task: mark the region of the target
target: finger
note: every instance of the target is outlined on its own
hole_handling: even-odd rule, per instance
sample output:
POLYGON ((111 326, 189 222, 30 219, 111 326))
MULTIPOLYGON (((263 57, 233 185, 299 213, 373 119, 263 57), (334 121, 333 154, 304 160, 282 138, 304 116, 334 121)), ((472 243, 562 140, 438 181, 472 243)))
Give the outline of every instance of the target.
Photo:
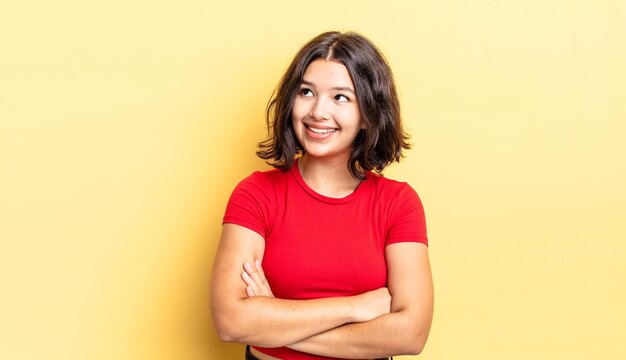
POLYGON ((255 294, 260 294, 262 293, 258 285, 253 278, 249 276, 248 272, 243 272, 242 274, 242 278, 249 289, 250 288, 253 292, 255 294))
POLYGON ((266 278, 264 272, 262 268, 261 263, 259 260, 255 260, 255 264, 256 270, 265 281, 266 278))
POLYGON ((250 263, 246 262, 243 265, 245 272, 252 277, 255 273, 256 272, 254 268, 250 263))
POLYGON ((260 265, 260 261, 256 260, 254 266, 251 264, 246 262, 243 266, 245 271, 246 277, 248 275, 247 284, 251 286, 256 296, 263 296, 274 297, 267 280, 264 274, 260 265), (257 270, 260 269, 260 271, 257 270))
POLYGON ((247 287, 246 288, 246 293, 248 296, 249 297, 254 297, 255 295, 255 294, 251 287, 249 286, 247 287))
MULTIPOLYGON (((259 287, 263 286, 264 282, 264 280, 256 270, 251 264, 246 262, 245 264, 244 262, 244 270, 245 268, 247 274, 251 277, 257 286, 259 287)), ((254 288, 255 292, 256 294, 257 292, 257 288, 254 288)))
POLYGON ((264 296, 273 297, 269 285, 263 275, 256 270, 256 263, 254 267, 252 264, 246 262, 244 265, 245 275, 249 278, 246 280, 248 285, 252 286, 255 295, 260 296, 264 296))
POLYGON ((246 285, 246 286, 250 286, 254 285, 254 282, 246 272, 242 272, 241 276, 246 285))
POLYGON ((261 261, 257 259, 256 261, 255 259, 255 265, 256 269, 260 276, 263 280, 263 285, 266 287, 268 295, 274 297, 273 293, 272 292, 264 272, 262 268, 261 261))

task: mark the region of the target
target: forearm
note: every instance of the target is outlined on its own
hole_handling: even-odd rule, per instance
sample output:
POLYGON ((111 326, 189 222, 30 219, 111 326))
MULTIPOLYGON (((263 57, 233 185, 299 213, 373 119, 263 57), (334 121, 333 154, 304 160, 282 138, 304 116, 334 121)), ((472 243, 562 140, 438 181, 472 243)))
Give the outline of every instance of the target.
MULTIPOLYGON (((391 297, 387 288, 376 289, 359 295, 302 300, 290 300, 274 298, 259 261, 253 263, 244 262, 242 277, 243 281, 227 281, 228 277, 215 277, 212 290, 212 312, 219 336, 224 340, 268 347, 278 347, 288 345, 347 323, 368 321, 382 314, 389 312, 391 297)), ((224 274, 233 274, 237 270, 225 268, 224 274)))
POLYGON ((422 351, 429 333, 433 312, 433 285, 426 245, 406 242, 393 244, 386 247, 385 254, 387 262, 389 291, 392 297, 391 312, 380 316, 370 321, 342 326, 308 338, 303 341, 289 345, 293 349, 318 355, 342 358, 371 358, 405 354, 417 354, 422 351))
POLYGON ((359 323, 347 324, 313 336, 298 342, 288 345, 292 349, 317 355, 350 359, 357 359, 383 357, 391 355, 410 354, 416 354, 420 353, 426 341, 429 331, 430 321, 426 319, 420 323, 415 321, 415 317, 401 311, 380 316, 370 321, 359 323))
POLYGON ((245 279, 258 279, 262 272, 255 272, 251 265, 263 257, 264 240, 259 234, 240 226, 232 224, 225 224, 216 256, 211 284, 211 312, 218 335, 222 340, 246 343, 269 347, 283 346, 349 322, 370 320, 381 313, 376 313, 360 320, 355 318, 363 314, 364 305, 371 302, 369 298, 355 303, 353 297, 306 300, 292 300, 276 299, 271 296, 248 296, 245 279), (244 270, 248 271, 252 277, 246 277, 244 270), (247 265, 247 270, 242 265, 247 265))
POLYGON ((225 341, 231 341, 267 347, 278 347, 300 341, 311 336, 350 322, 357 321, 356 310, 349 297, 305 300, 288 300, 259 296, 234 300, 228 304, 214 306, 213 312, 219 335, 225 341))

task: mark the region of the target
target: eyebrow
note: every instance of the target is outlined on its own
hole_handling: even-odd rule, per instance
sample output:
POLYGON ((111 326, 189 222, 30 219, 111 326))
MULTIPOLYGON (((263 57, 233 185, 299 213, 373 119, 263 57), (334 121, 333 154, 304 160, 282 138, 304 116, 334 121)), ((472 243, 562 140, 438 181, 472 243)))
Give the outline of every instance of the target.
MULTIPOLYGON (((346 91, 350 92, 354 94, 355 93, 353 89, 349 87, 333 87, 332 90, 346 91)), ((306 80, 302 80, 302 84, 315 87, 315 84, 311 82, 306 80)))

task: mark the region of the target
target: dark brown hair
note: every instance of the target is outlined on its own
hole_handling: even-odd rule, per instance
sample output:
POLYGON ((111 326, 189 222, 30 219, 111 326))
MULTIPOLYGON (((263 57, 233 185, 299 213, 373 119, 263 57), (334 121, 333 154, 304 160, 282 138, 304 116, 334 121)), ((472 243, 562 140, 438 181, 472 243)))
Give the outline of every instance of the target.
POLYGON ((379 173, 392 162, 401 160, 403 149, 409 149, 408 136, 403 130, 400 119, 400 108, 391 70, 383 55, 366 37, 353 32, 327 32, 317 36, 302 47, 297 53, 273 94, 266 108, 266 118, 268 130, 268 139, 260 143, 257 155, 271 165, 284 171, 288 170, 292 165, 296 155, 303 152, 303 148, 297 139, 292 126, 291 111, 305 71, 311 62, 318 59, 335 60, 346 66, 355 87, 355 91, 361 117, 364 127, 355 138, 348 164, 349 170, 354 177, 363 180, 366 171, 373 170, 379 173))

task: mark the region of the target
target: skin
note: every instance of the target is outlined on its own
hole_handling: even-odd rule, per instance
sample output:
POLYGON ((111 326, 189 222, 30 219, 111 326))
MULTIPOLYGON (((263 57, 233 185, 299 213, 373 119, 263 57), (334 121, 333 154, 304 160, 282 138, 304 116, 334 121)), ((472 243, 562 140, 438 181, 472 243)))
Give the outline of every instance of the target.
POLYGON ((267 347, 277 347, 289 345, 346 323, 367 321, 389 312, 391 297, 386 287, 355 296, 307 300, 302 301, 279 299, 267 296, 257 296, 249 297, 246 291, 246 286, 242 278, 244 270, 242 266, 245 262, 252 264, 255 259, 262 259, 265 241, 258 233, 241 226, 227 223, 223 225, 222 234, 214 265, 211 286, 211 311, 218 334, 222 340, 244 343, 267 347))
MULTIPOLYGON (((388 263, 388 277, 389 290, 392 297, 391 311, 367 322, 346 324, 287 346, 293 349, 318 355, 352 359, 360 359, 405 354, 420 354, 427 339, 432 319, 433 303, 433 289, 427 247, 419 243, 398 243, 387 246, 385 253, 388 263)), ((248 296, 273 297, 269 284, 265 278, 258 260, 255 265, 248 264, 245 269, 246 276, 244 278, 248 296)), ((258 352, 255 352, 261 359, 271 359, 258 352)))
POLYGON ((319 59, 312 62, 307 68, 303 76, 303 83, 295 100, 292 112, 292 125, 297 138, 304 149, 305 154, 298 162, 300 172, 308 185, 322 195, 339 198, 351 194, 360 182, 351 176, 347 168, 347 164, 354 140, 363 127, 353 83, 345 66, 335 61, 319 59), (308 128, 327 129, 335 130, 324 139, 318 139, 312 136, 308 128))
MULTIPOLYGON (((427 246, 419 243, 400 243, 388 245, 385 250, 388 269, 388 286, 355 296, 305 300, 275 299, 261 266, 265 245, 263 237, 255 232, 238 225, 225 223, 223 228, 214 266, 211 288, 211 306, 215 325, 221 339, 266 347, 287 346, 297 350, 325 356, 362 359, 421 352, 429 332, 433 308, 433 288, 427 246)), ((312 189, 325 196, 341 198, 353 192, 360 182, 349 173, 347 163, 353 141, 362 127, 362 123, 351 77, 344 65, 332 60, 317 59, 308 66, 292 112, 292 125, 305 154, 298 162, 299 169, 305 181, 312 189)), ((252 349, 253 353, 262 360, 273 358, 252 349)))

